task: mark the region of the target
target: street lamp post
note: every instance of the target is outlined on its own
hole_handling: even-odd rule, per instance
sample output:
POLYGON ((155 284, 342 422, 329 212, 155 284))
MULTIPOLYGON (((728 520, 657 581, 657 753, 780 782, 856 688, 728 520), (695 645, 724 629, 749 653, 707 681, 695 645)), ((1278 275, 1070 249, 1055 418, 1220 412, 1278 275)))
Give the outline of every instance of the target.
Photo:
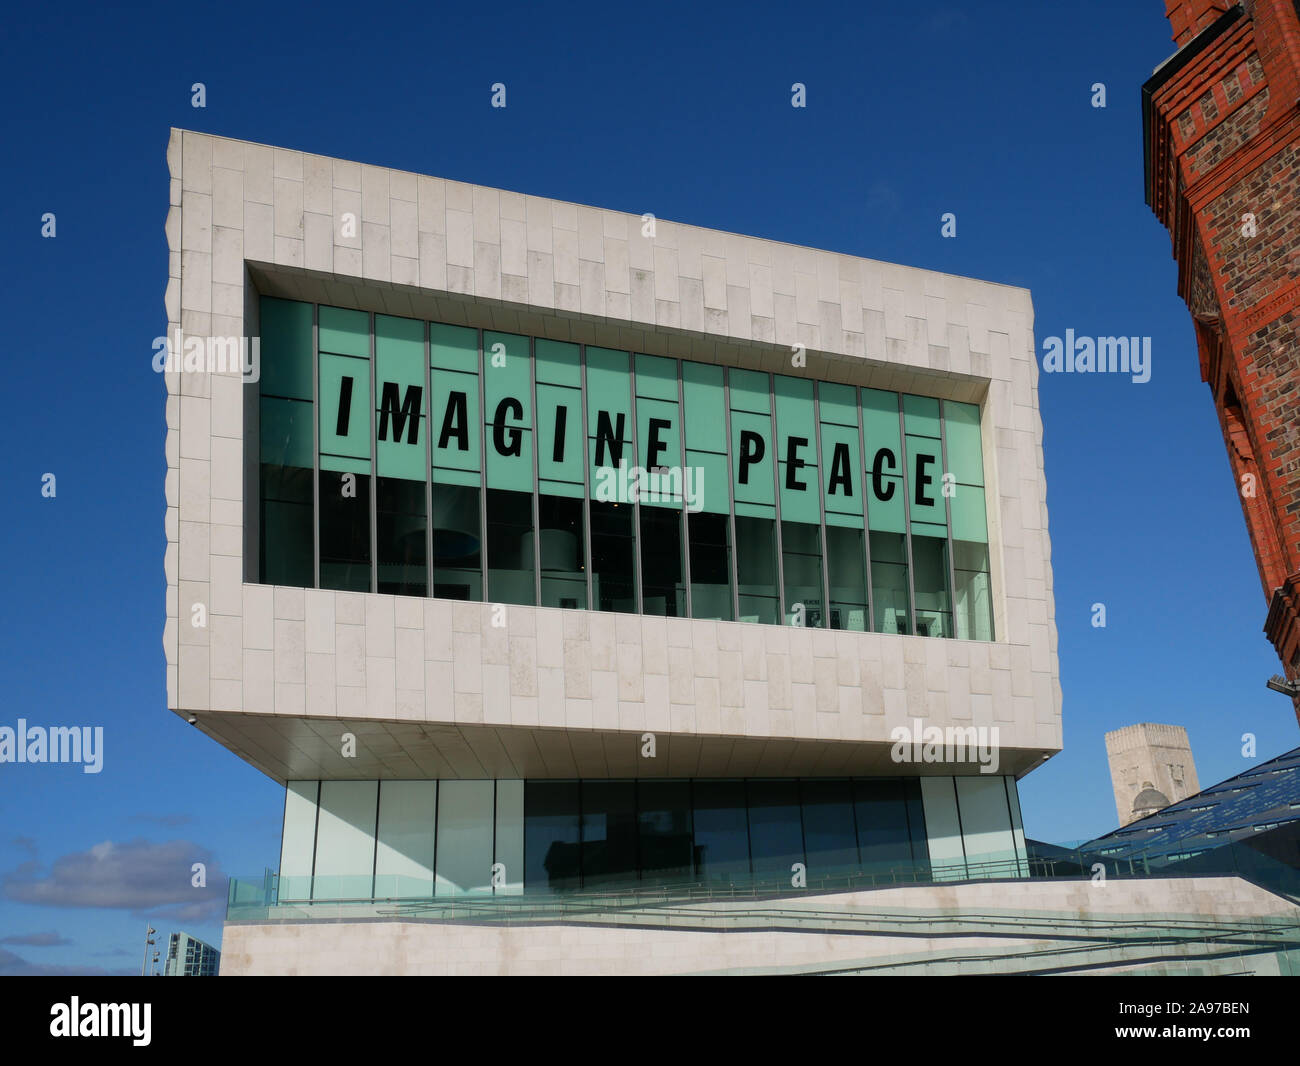
POLYGON ((147 924, 147 928, 144 955, 142 962, 141 976, 145 976, 149 958, 149 949, 155 942, 151 937, 157 932, 152 926, 147 924))

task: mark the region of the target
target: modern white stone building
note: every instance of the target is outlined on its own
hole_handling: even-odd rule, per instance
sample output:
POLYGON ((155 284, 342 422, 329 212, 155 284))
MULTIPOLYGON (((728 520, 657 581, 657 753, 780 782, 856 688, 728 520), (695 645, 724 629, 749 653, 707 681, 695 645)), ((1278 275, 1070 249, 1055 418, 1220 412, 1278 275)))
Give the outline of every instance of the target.
POLYGON ((886 878, 921 881, 1022 874, 1026 857, 1015 781, 1061 748, 1061 710, 1030 294, 1023 289, 175 129, 170 140, 168 351, 158 350, 167 385, 167 682, 169 707, 287 788, 277 899, 285 904, 544 897, 681 885, 826 889, 886 878), (246 340, 250 374, 208 365, 246 340))

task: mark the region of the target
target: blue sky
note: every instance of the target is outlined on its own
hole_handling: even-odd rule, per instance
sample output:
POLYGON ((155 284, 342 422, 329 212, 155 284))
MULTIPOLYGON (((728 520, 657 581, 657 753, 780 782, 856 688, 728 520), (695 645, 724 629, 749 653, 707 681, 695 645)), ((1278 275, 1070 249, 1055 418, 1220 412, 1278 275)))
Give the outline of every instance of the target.
POLYGON ((0 973, 138 971, 145 921, 217 940, 222 906, 188 886, 191 862, 206 862, 210 882, 277 866, 283 790, 166 711, 164 684, 163 384, 150 368, 151 340, 165 330, 167 131, 176 126, 1029 287, 1037 337, 1075 333, 1152 337, 1152 380, 1139 385, 1122 376, 1043 375, 1041 386, 1066 750, 1020 784, 1029 835, 1054 841, 1099 835, 1115 822, 1102 733, 1150 719, 1187 726, 1203 785, 1242 770, 1241 733, 1254 732, 1262 759, 1297 745, 1290 704, 1262 684, 1279 667, 1261 631, 1266 606, 1164 231, 1143 203, 1139 85, 1174 48, 1160 0, 1055 5, 1029 1, 979 5, 662 5, 630 11, 611 5, 457 5, 450 10, 325 3, 292 12, 267 4, 177 5, 160 14, 76 4, 15 11, 0 46, 5 162, 0 178, 8 378, 0 426, 8 504, 0 531, 2 723, 103 725, 105 768, 0 765, 0 973), (489 108, 490 84, 507 84, 508 108, 489 108), (206 83, 207 108, 190 108, 192 82, 206 83), (807 108, 789 106, 793 82, 807 84, 807 108), (940 237, 942 213, 957 214, 957 238, 940 237), (1107 604, 1107 628, 1090 626, 1092 603, 1107 604), (56 213, 57 237, 41 238, 43 213, 56 213), (1107 108, 1091 107, 1093 83, 1106 84, 1107 108), (58 476, 55 499, 40 495, 43 473, 58 476))

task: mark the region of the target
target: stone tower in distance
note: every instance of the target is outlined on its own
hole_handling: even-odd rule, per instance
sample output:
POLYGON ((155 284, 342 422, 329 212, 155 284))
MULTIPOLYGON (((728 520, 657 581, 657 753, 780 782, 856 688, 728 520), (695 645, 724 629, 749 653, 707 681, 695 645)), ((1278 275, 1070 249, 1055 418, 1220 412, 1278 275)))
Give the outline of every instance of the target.
MULTIPOLYGON (((1300 21, 1295 0, 1165 0, 1178 51, 1158 67, 1142 89, 1146 202, 1171 234, 1173 256, 1178 263, 1177 289, 1193 316, 1202 378, 1210 388, 1247 524, 1267 604, 1263 628, 1291 681, 1300 675, 1300 224, 1300 21)), ((1292 704, 1300 719, 1300 696, 1292 704)))
POLYGON ((1105 733, 1105 740, 1119 823, 1123 826, 1200 791, 1187 731, 1182 726, 1142 723, 1105 733))

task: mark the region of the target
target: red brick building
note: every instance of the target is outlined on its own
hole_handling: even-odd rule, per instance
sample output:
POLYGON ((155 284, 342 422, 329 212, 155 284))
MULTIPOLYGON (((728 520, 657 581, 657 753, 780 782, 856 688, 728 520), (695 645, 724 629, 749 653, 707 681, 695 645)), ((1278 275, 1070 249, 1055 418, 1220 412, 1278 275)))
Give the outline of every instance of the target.
POLYGON ((1202 379, 1209 384, 1241 499, 1268 607, 1263 630, 1281 658, 1288 679, 1300 678, 1300 18, 1296 0, 1165 0, 1178 51, 1158 67, 1142 89, 1146 201, 1171 234, 1173 255, 1178 264, 1178 290, 1194 317, 1202 379))

